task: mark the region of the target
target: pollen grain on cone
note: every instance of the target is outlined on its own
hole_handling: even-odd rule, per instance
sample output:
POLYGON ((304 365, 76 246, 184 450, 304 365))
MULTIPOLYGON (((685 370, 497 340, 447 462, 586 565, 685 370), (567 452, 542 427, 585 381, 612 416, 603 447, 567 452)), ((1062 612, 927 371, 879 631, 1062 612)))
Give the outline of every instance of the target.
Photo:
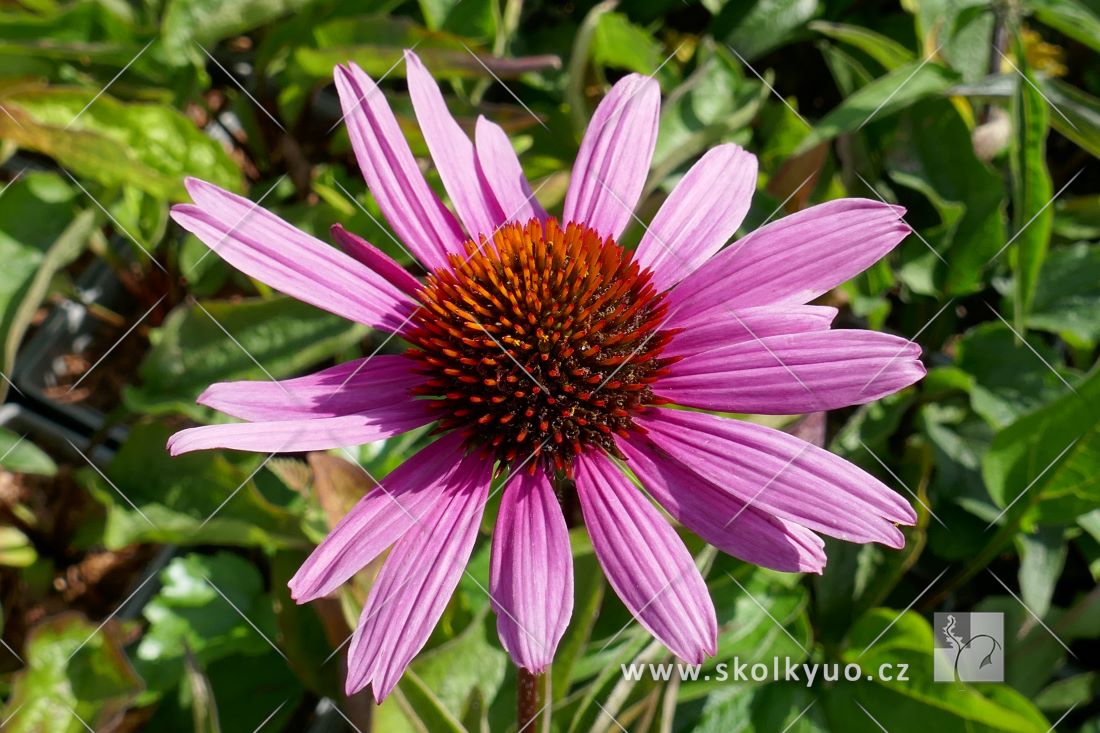
POLYGON ((406 354, 419 362, 426 381, 414 393, 427 398, 439 415, 440 430, 460 429, 471 447, 487 448, 501 460, 501 469, 538 455, 548 467, 571 473, 571 457, 591 444, 615 453, 614 434, 625 435, 633 428, 633 416, 647 405, 664 403, 650 388, 674 360, 661 357, 661 351, 674 332, 662 329, 668 307, 651 282, 651 275, 634 261, 633 254, 586 226, 572 223, 562 228, 556 220, 506 224, 488 240, 466 243, 466 255, 451 254, 449 267, 433 272, 417 296, 421 305, 412 318, 413 327, 406 336, 412 347, 406 354))

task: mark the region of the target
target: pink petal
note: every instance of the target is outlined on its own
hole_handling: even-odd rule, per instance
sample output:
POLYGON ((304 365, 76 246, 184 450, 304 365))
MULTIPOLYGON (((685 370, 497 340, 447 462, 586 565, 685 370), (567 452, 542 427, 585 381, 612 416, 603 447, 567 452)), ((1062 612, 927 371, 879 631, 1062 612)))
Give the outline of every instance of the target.
POLYGON ((731 492, 698 476, 685 464, 669 456, 647 436, 634 434, 628 439, 617 438, 617 444, 629 460, 628 465, 648 492, 676 519, 709 543, 729 554, 751 563, 780 571, 820 573, 825 564, 824 542, 812 532, 797 524, 779 519, 739 499, 731 492))
POLYGON ((916 516, 907 502, 875 478, 839 457, 788 434, 759 425, 703 413, 653 407, 634 421, 652 434, 650 438, 670 456, 689 466, 694 473, 724 488, 753 507, 827 535, 854 542, 877 542, 900 549, 905 539, 894 523, 915 524, 916 516))
POLYGON ((576 489, 595 553, 611 585, 635 618, 678 657, 689 663, 701 663, 705 657, 716 653, 717 627, 715 611, 702 577, 685 545, 665 519, 607 456, 601 453, 584 453, 575 458, 576 489))
POLYGON ((290 296, 348 319, 393 332, 401 329, 413 305, 408 296, 383 278, 341 252, 292 226, 249 200, 197 179, 187 177, 185 184, 196 205, 176 205, 170 213, 176 222, 196 236, 225 260, 241 271, 290 296))
POLYGON ((735 307, 777 304, 805 303, 862 272, 882 257, 907 236, 911 229, 900 219, 905 209, 865 199, 840 199, 815 206, 771 223, 751 233, 724 250, 681 282, 669 295, 672 310, 687 309, 686 318, 723 306, 735 307))
POLYGON ((199 396, 197 402, 237 418, 255 422, 328 417, 353 414, 404 403, 412 399, 410 390, 423 382, 424 378, 413 371, 414 363, 400 355, 377 355, 343 363, 310 375, 281 381, 237 381, 212 384, 199 396))
POLYGON ((652 78, 636 74, 630 74, 617 82, 597 107, 583 138, 575 163, 564 206, 564 223, 576 222, 588 225, 604 236, 618 237, 630 221, 646 179, 656 143, 660 101, 660 88, 652 78))
POLYGON ((208 425, 183 430, 170 437, 167 446, 172 456, 197 450, 220 449, 266 452, 291 452, 319 450, 365 444, 405 432, 432 422, 435 418, 421 401, 410 400, 404 403, 371 410, 364 414, 352 414, 322 418, 208 425))
POLYGON ((454 217, 427 184, 384 96, 373 80, 355 64, 336 68, 335 80, 353 149, 368 187, 397 235, 429 270, 447 266, 447 252, 460 252, 465 236, 454 217))
POLYGON ((654 272, 654 284, 658 290, 668 289, 702 265, 735 234, 749 209, 757 178, 757 158, 735 144, 723 144, 711 149, 690 169, 663 204, 644 234, 637 248, 637 262, 654 272))
POLYGON ((517 156, 504 130, 499 126, 479 115, 475 130, 476 154, 480 173, 494 195, 506 221, 526 222, 533 218, 545 221, 547 214, 535 197, 525 176, 517 156))
POLYGON ((349 649, 346 691, 350 696, 370 683, 376 701, 380 701, 392 691, 410 661, 426 642, 461 578, 475 542, 489 487, 491 463, 473 454, 463 459, 470 467, 462 470, 463 480, 449 484, 422 519, 394 545, 372 588, 349 649))
POLYGON ((384 252, 357 235, 349 231, 339 224, 334 224, 330 230, 338 245, 350 256, 360 262, 398 288, 413 297, 423 286, 418 280, 384 252))
POLYGON ((893 335, 863 330, 831 330, 762 337, 691 355, 672 365, 670 375, 653 386, 656 392, 678 404, 718 411, 760 414, 794 414, 835 409, 870 402, 909 386, 923 377, 926 371, 919 360, 920 346, 893 335))
POLYGON ((573 609, 573 569, 568 529, 553 489, 544 472, 540 470, 533 475, 521 470, 505 488, 494 530, 491 564, 490 593, 498 619, 497 628, 502 644, 517 665, 534 673, 541 673, 553 660, 557 646, 567 627, 573 609))
POLYGON ((475 242, 480 234, 489 237, 504 220, 505 215, 497 204, 497 200, 477 175, 474 148, 468 137, 450 114, 437 84, 415 53, 407 49, 405 53, 409 91, 418 122, 441 179, 467 232, 475 242))
POLYGON ((778 335, 827 330, 837 314, 837 308, 825 306, 789 305, 740 308, 718 308, 690 319, 680 318, 680 312, 673 312, 665 324, 665 328, 683 329, 671 338, 665 349, 667 354, 685 356, 696 355, 742 342, 778 335))
MULTIPOLYGON (((310 555, 288 584, 293 598, 301 604, 329 594, 384 551, 422 520, 431 521, 437 507, 455 487, 464 487, 483 472, 479 462, 463 459, 462 438, 453 432, 428 445, 393 471, 376 487, 369 490, 310 555)), ((370 483, 365 474, 364 483, 370 483)))

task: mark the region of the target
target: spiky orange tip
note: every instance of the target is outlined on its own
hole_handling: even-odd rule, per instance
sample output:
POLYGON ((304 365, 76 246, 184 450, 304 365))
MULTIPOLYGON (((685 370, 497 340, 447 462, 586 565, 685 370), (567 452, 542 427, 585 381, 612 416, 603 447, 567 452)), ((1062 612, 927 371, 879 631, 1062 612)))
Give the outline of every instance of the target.
POLYGON ((662 403, 650 388, 674 360, 659 356, 674 331, 663 329, 668 304, 651 283, 651 273, 634 262, 633 254, 585 225, 533 219, 525 224, 511 223, 499 228, 490 241, 466 242, 466 256, 450 254, 450 267, 433 272, 418 295, 421 305, 412 318, 408 356, 418 361, 426 380, 414 393, 430 399, 431 408, 438 410, 440 430, 460 429, 471 447, 483 447, 496 455, 503 468, 519 464, 533 456, 549 468, 571 473, 571 458, 589 444, 616 453, 613 435, 625 435, 633 426, 633 416, 647 405, 662 403))

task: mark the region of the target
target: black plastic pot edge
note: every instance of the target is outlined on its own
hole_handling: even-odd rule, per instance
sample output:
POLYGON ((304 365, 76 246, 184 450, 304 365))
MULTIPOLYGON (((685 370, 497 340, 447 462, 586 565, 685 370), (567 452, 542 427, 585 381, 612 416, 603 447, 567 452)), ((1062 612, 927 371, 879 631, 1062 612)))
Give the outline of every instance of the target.
MULTIPOLYGON (((110 267, 101 260, 96 260, 75 281, 77 300, 65 299, 50 309, 41 326, 26 344, 18 351, 13 372, 13 382, 24 398, 90 433, 98 433, 106 425, 106 415, 96 409, 76 404, 67 404, 51 398, 46 393, 50 377, 56 375, 55 360, 66 354, 80 351, 84 341, 94 338, 92 331, 94 324, 89 316, 88 309, 90 304, 112 305, 119 301, 123 291, 110 267)), ((114 426, 108 430, 107 437, 117 445, 124 441, 128 432, 124 426, 114 426)))
POLYGON ((0 425, 21 435, 30 437, 32 442, 52 456, 64 456, 78 465, 84 464, 83 455, 98 467, 105 467, 114 456, 114 450, 104 445, 92 446, 90 439, 85 435, 57 422, 25 405, 8 402, 0 406, 0 425))

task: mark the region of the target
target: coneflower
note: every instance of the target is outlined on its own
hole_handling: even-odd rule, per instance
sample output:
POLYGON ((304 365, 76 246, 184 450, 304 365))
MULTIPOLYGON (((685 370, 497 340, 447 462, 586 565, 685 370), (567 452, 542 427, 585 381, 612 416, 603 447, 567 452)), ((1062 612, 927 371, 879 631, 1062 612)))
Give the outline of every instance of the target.
POLYGON ((918 347, 896 336, 861 330, 830 330, 835 309, 805 304, 872 265, 907 235, 900 208, 862 199, 835 200, 773 222, 727 246, 746 214, 757 177, 756 158, 733 144, 720 145, 703 156, 676 185, 633 252, 617 244, 641 195, 656 141, 660 94, 654 80, 634 74, 617 82, 597 109, 582 142, 559 223, 537 204, 504 131, 479 117, 473 143, 450 115, 437 85, 414 54, 407 51, 408 81, 416 116, 455 213, 428 187, 379 88, 354 64, 336 69, 336 82, 353 146, 368 186, 394 231, 429 273, 420 281, 372 245, 337 225, 332 234, 346 255, 239 197, 199 180, 186 182, 195 204, 174 207, 172 217, 241 271, 291 296, 406 340, 406 353, 368 357, 285 382, 220 382, 203 393, 199 402, 248 422, 184 429, 168 442, 172 454, 212 448, 297 452, 361 444, 434 423, 437 438, 370 491, 333 530, 289 583, 299 603, 327 595, 388 549, 349 649, 348 694, 370 685, 377 701, 389 694, 440 618, 472 552, 494 474, 507 477, 493 537, 490 592, 502 643, 519 667, 537 674, 550 663, 572 613, 573 567, 560 493, 574 491, 596 553, 612 587, 639 622, 680 658, 695 663, 716 652, 716 616, 704 582, 682 540, 624 467, 671 516, 725 553, 781 571, 820 572, 826 562, 819 534, 901 548, 899 525, 916 521, 910 505, 876 479, 834 455, 778 430, 705 412, 795 414, 865 403, 914 383, 924 374, 918 347))

